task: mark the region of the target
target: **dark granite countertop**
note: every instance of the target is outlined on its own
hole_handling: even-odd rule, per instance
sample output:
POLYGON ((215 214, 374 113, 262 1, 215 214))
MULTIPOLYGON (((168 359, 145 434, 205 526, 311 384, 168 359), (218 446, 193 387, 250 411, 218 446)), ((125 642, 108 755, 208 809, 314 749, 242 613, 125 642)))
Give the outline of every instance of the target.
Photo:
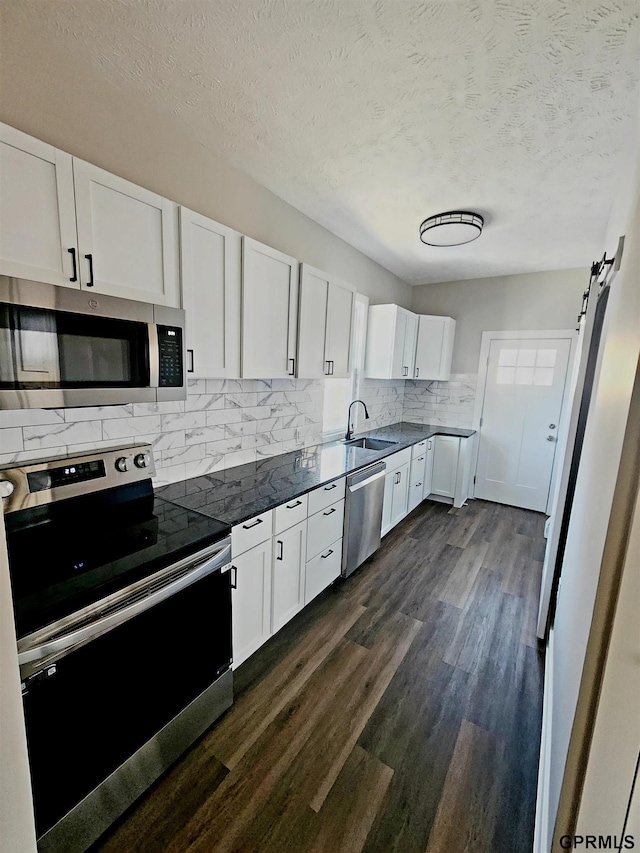
POLYGON ((338 441, 316 445, 221 471, 181 481, 158 488, 155 493, 164 500, 204 514, 221 522, 233 526, 290 500, 413 445, 424 439, 438 434, 465 438, 474 435, 474 430, 450 428, 433 425, 400 422, 364 433, 367 437, 391 440, 397 442, 382 450, 372 450, 348 447, 338 441))

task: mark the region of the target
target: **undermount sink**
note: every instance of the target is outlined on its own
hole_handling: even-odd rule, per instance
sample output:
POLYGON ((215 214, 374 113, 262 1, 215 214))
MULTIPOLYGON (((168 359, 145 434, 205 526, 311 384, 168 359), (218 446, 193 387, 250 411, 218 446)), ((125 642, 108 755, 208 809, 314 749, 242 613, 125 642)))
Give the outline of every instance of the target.
POLYGON ((363 437, 344 441, 343 443, 347 446, 373 450, 383 450, 398 443, 397 441, 363 437))

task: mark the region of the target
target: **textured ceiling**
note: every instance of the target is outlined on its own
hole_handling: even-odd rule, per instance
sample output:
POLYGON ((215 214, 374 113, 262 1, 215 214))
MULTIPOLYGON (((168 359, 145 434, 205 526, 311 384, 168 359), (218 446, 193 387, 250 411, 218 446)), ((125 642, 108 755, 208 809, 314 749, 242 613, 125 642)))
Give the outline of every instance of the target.
POLYGON ((76 2, 21 2, 15 11, 33 27, 46 27, 51 39, 88 62, 114 84, 149 101, 205 146, 221 152, 262 184, 412 284, 588 265, 600 251, 621 154, 634 128, 640 76, 640 21, 638 0, 444 0, 435 3, 404 0, 243 0, 236 2, 108 0, 76 2), (418 226, 427 215, 458 208, 476 210, 486 218, 485 234, 477 241, 460 248, 429 248, 419 243, 418 226))

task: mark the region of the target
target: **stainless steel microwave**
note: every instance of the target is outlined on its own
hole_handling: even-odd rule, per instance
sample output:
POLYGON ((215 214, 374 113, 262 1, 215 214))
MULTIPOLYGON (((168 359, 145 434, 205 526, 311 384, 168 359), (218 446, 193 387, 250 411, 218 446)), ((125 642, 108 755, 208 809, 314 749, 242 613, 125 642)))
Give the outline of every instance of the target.
POLYGON ((0 409, 70 407, 186 399, 184 310, 129 300, 0 275, 0 409))

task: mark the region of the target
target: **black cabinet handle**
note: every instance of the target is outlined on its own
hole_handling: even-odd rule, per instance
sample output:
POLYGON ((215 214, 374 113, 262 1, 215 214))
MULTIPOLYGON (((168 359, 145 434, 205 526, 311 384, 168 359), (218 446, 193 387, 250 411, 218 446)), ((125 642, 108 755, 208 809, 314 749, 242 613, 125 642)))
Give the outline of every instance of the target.
POLYGON ((230 582, 231 589, 237 589, 237 567, 233 565, 231 567, 231 572, 233 572, 231 583, 230 582))
POLYGON ((326 516, 330 515, 336 511, 335 506, 328 511, 329 512, 324 512, 323 515, 326 516))
POLYGON ((416 367, 415 372, 415 377, 418 378, 419 376, 419 368, 416 367))
POLYGON ((332 359, 330 362, 331 367, 330 368, 330 375, 334 375, 334 362, 332 359))
POLYGON ((333 552, 334 551, 330 549, 327 554, 323 555, 321 555, 321 558, 324 559, 328 558, 333 552))
POLYGON ((288 509, 291 509, 296 508, 296 507, 301 505, 302 503, 303 502, 299 500, 294 503, 290 505, 286 505, 287 510, 288 509))
POLYGON ((295 375, 295 358, 289 358, 288 361, 292 366, 290 371, 289 371, 288 375, 293 376, 295 375))
POLYGON ((189 362, 190 366, 187 369, 187 373, 194 373, 194 350, 192 349, 187 349, 187 353, 189 357, 189 362))
POLYGON ((338 484, 334 483, 330 485, 325 487, 324 486, 324 490, 331 490, 336 488, 338 484))
POLYGON ((94 285, 93 255, 91 254, 85 254, 85 259, 87 259, 89 264, 89 279, 86 285, 88 287, 93 287, 94 285))
POLYGON ((279 553, 277 557, 276 556, 276 560, 281 561, 283 560, 283 541, 277 539, 276 543, 279 547, 279 553))
POLYGON ((76 248, 69 248, 68 251, 72 257, 73 269, 73 273, 69 280, 71 282, 76 282, 78 279, 77 273, 77 269, 76 248))
POLYGON ((250 529, 255 527, 264 521, 263 520, 259 518, 254 522, 250 524, 243 524, 243 529, 250 529))

